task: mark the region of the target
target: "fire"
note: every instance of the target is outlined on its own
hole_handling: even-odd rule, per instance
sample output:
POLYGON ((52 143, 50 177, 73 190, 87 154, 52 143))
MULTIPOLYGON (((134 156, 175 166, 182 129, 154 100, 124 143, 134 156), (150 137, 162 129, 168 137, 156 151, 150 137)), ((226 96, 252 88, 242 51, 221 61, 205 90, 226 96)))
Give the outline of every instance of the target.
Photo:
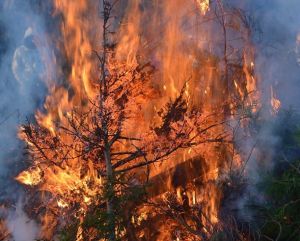
POLYGON ((209 12, 210 5, 209 1, 211 0, 196 0, 198 7, 202 15, 205 15, 208 10, 209 12))
POLYGON ((39 184, 41 181, 41 172, 40 168, 37 168, 33 169, 33 168, 27 171, 24 171, 17 176, 16 179, 18 181, 26 185, 34 186, 39 184))
MULTIPOLYGON (((33 166, 19 174, 16 178, 19 182, 37 188, 40 192, 52 194, 46 204, 59 216, 63 216, 68 210, 79 219, 81 224, 91 205, 100 205, 98 197, 103 195, 103 150, 89 151, 100 142, 90 130, 97 131, 97 120, 99 116, 95 111, 101 90, 97 71, 99 63, 93 52, 100 49, 97 44, 103 33, 97 29, 102 23, 98 16, 98 6, 94 6, 95 2, 84 0, 69 1, 63 0, 54 0, 55 14, 62 14, 64 21, 61 25, 62 43, 57 43, 61 51, 65 51, 66 58, 70 66, 70 72, 66 74, 66 82, 62 85, 52 84, 44 106, 47 112, 37 112, 36 117, 38 125, 21 129, 20 138, 30 146, 34 157, 33 166), (74 126, 80 126, 80 135, 74 130, 74 126), (78 116, 85 116, 81 120, 78 116)), ((118 81, 128 83, 132 92, 137 94, 122 107, 133 120, 124 123, 125 134, 133 134, 135 140, 128 140, 118 143, 113 147, 120 153, 128 151, 128 147, 138 139, 152 140, 155 144, 143 147, 147 150, 157 150, 164 149, 166 144, 170 142, 165 136, 156 141, 153 134, 148 136, 142 132, 155 124, 159 126, 163 121, 156 116, 162 115, 163 110, 159 110, 167 101, 176 99, 182 92, 186 102, 184 108, 192 113, 201 110, 201 116, 209 116, 202 122, 192 123, 192 118, 185 117, 180 122, 170 124, 174 130, 182 130, 185 124, 192 127, 187 137, 197 136, 200 129, 224 121, 224 103, 232 100, 223 94, 223 84, 218 83, 220 72, 217 63, 204 46, 198 46, 197 39, 189 38, 194 32, 182 28, 183 23, 193 27, 194 22, 186 14, 186 8, 195 9, 195 1, 189 1, 176 0, 153 2, 153 18, 143 21, 144 14, 141 10, 139 1, 130 1, 128 8, 118 32, 116 49, 113 54, 108 52, 108 67, 104 71, 115 73, 119 77, 118 81), (134 85, 136 68, 143 60, 153 58, 158 64, 158 74, 152 78, 149 85, 143 83, 134 85), (161 40, 158 47, 152 50, 151 41, 159 25, 161 15, 168 21, 160 36, 161 40), (145 23, 148 31, 142 39, 142 23, 145 23), (191 42, 191 47, 186 44, 191 42)), ((152 178, 168 169, 198 158, 201 164, 193 179, 201 178, 201 187, 184 187, 190 190, 185 191, 192 206, 203 205, 201 220, 208 234, 219 221, 218 215, 220 204, 221 194, 217 184, 221 169, 226 167, 225 161, 216 150, 216 144, 208 143, 201 146, 189 147, 184 150, 179 149, 168 159, 159 165, 150 165, 149 177, 152 178)), ((253 75, 254 62, 248 62, 241 68, 245 74, 246 84, 240 79, 234 80, 233 84, 238 97, 242 99, 256 88, 256 81, 253 75)), ((54 230, 57 223, 55 217, 45 215, 42 219, 43 226, 41 237, 51 237, 47 226, 54 230)), ((106 109, 114 110, 114 97, 122 100, 123 86, 119 84, 115 95, 107 98, 106 109)), ((210 139, 227 132, 226 126, 219 126, 212 131, 208 130, 202 133, 210 139)), ((197 0, 196 3, 202 16, 209 13, 210 0, 197 0)), ((181 204, 183 199, 182 188, 169 186, 169 190, 160 195, 160 197, 173 190, 181 204)), ((79 225, 76 240, 83 240, 83 227, 79 225)), ((112 112, 113 120, 124 118, 112 112)), ((175 140, 181 138, 172 133, 169 135, 175 140)), ((150 78, 146 75, 138 74, 139 78, 150 78)), ((228 144, 222 144, 223 149, 228 149, 228 144)), ((191 185, 196 180, 189 180, 191 185)), ((155 152, 149 156, 156 156, 155 152)), ((198 118, 195 113, 193 117, 198 118)))
POLYGON ((57 203, 59 207, 63 208, 67 208, 69 206, 68 203, 67 203, 63 200, 58 200, 57 203))
POLYGON ((86 96, 91 98, 95 96, 95 87, 91 81, 92 77, 92 67, 93 69, 92 53, 93 49, 91 39, 90 37, 91 33, 95 31, 92 27, 91 21, 97 21, 97 6, 94 6, 94 10, 89 6, 91 3, 85 0, 81 0, 74 2, 70 2, 63 0, 55 0, 54 3, 57 12, 62 12, 66 21, 62 27, 63 38, 66 44, 66 53, 68 60, 72 62, 71 75, 69 79, 72 86, 77 96, 83 98, 86 96), (85 15, 89 10, 89 16, 85 15))
POLYGON ((0 220, 0 240, 5 240, 3 241, 10 240, 11 240, 12 237, 11 236, 9 230, 8 232, 7 224, 4 222, 6 221, 0 220))
POLYGON ((271 86, 271 98, 270 102, 272 107, 272 112, 273 114, 277 114, 281 106, 281 103, 279 99, 277 99, 273 89, 273 86, 271 86))
MULTIPOLYGON (((54 209, 66 209, 71 208, 74 202, 82 202, 81 207, 75 215, 84 216, 87 206, 91 204, 93 198, 101 193, 102 182, 101 178, 96 171, 95 164, 88 161, 83 161, 81 157, 73 158, 81 147, 68 136, 60 134, 57 123, 62 125, 69 126, 68 121, 71 116, 69 111, 77 107, 84 111, 85 107, 82 103, 94 98, 98 92, 97 86, 93 82, 93 69, 96 63, 92 56, 94 45, 90 36, 94 34, 99 35, 94 28, 93 21, 99 22, 97 15, 97 7, 91 8, 90 2, 85 0, 74 1, 54 0, 56 14, 62 14, 64 18, 64 22, 61 26, 61 30, 66 57, 71 66, 67 83, 69 91, 65 88, 58 86, 54 83, 50 87, 50 95, 46 98, 45 107, 48 113, 37 112, 36 117, 37 122, 41 127, 50 132, 52 137, 48 136, 44 141, 52 141, 59 137, 67 145, 75 144, 73 153, 67 153, 62 149, 58 151, 47 150, 43 151, 43 157, 53 165, 51 165, 35 160, 34 167, 24 171, 17 176, 16 180, 26 185, 37 186, 41 192, 50 192, 54 198, 49 204, 54 209), (70 157, 68 161, 61 163, 59 162, 68 156, 70 157), (70 95, 71 91, 75 94, 70 95)), ((43 223, 43 227, 41 231, 41 237, 50 237, 56 222, 54 218, 47 218, 46 214, 43 223)), ((30 140, 31 134, 27 136, 22 133, 20 135, 21 139, 25 140, 31 146, 37 148, 39 143, 34 143, 30 140)), ((53 144, 55 147, 55 140, 53 144)))

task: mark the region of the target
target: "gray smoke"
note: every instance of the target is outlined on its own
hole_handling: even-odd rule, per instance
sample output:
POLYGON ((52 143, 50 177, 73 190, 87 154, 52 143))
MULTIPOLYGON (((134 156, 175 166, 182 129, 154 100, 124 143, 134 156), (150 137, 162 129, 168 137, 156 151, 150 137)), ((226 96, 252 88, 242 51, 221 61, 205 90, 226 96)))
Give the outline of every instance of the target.
POLYGON ((262 83, 262 87, 265 92, 270 92, 270 85, 273 85, 284 108, 294 107, 295 109, 299 109, 300 105, 297 101, 300 91, 300 69, 297 60, 297 37, 300 32, 300 17, 299 13, 300 9, 300 5, 298 0, 270 0, 262 1, 256 0, 251 2, 251 10, 259 23, 261 34, 256 40, 258 48, 257 63, 258 71, 261 75, 262 83))
POLYGON ((257 23, 258 31, 254 34, 253 39, 257 49, 256 54, 256 72, 258 75, 260 83, 260 90, 262 94, 262 102, 264 106, 261 116, 265 121, 258 130, 257 137, 261 145, 260 148, 265 150, 265 160, 274 159, 274 154, 278 155, 278 149, 280 147, 282 140, 278 130, 280 128, 285 129, 288 124, 282 118, 282 113, 277 116, 271 116, 270 111, 271 86, 272 86, 276 97, 281 101, 281 112, 292 108, 295 113, 299 112, 300 104, 298 100, 300 91, 300 67, 298 63, 297 42, 297 37, 300 32, 300 5, 298 0, 267 0, 263 1, 257 0, 250 0, 248 4, 249 13, 257 23))
MULTIPOLYGON (((10 168, 18 162, 22 156, 22 149, 17 137, 17 132, 20 124, 25 123, 27 118, 31 118, 37 108, 40 107, 46 93, 46 86, 42 81, 42 76, 45 71, 39 52, 41 48, 45 49, 49 48, 44 36, 43 18, 32 11, 29 1, 6 0, 0 3, 0 94, 0 150, 0 178, 7 178, 10 173, 18 170, 10 168), (39 44, 35 43, 39 40, 39 44)), ((18 169, 18 165, 13 167, 18 169)))
POLYGON ((252 40, 256 47, 255 60, 255 70, 260 82, 259 89, 261 96, 261 100, 263 107, 259 115, 254 118, 251 124, 251 135, 237 143, 244 153, 246 158, 251 154, 247 163, 246 170, 247 178, 250 183, 245 195, 240 198, 236 203, 241 211, 241 216, 251 219, 251 212, 247 212, 245 208, 249 198, 256 201, 264 201, 261 194, 256 188, 255 184, 261 181, 262 174, 272 170, 280 160, 284 134, 295 120, 293 116, 297 116, 300 108, 299 96, 300 90, 300 82, 299 49, 300 38, 296 36, 300 33, 300 4, 299 0, 250 0, 244 1, 234 0, 230 0, 230 5, 243 9, 248 16, 251 16, 251 20, 254 26, 252 40), (272 86, 276 97, 281 101, 281 110, 277 115, 271 114, 271 86, 272 86), (287 110, 292 110, 292 112, 287 112, 287 110))
POLYGON ((250 153, 256 143, 260 153, 253 152, 247 167, 250 177, 254 179, 258 178, 263 163, 266 168, 272 168, 271 161, 282 141, 278 129, 283 128, 288 124, 283 122, 281 113, 292 108, 295 113, 299 112, 300 104, 298 100, 300 91, 300 68, 299 64, 300 48, 300 14, 299 16, 300 7, 299 0, 250 0, 244 1, 234 0, 230 0, 226 3, 235 8, 240 8, 250 18, 252 29, 252 41, 255 46, 255 71, 259 81, 259 90, 261 94, 261 102, 263 107, 259 114, 258 119, 254 120, 251 138, 244 140, 244 143, 240 143, 243 147, 245 153, 250 153), (271 113, 271 88, 273 89, 274 95, 281 103, 281 112, 278 116, 271 113), (282 122, 282 125, 278 124, 282 122))
MULTIPOLYGON (((43 81, 46 70, 40 53, 43 52, 45 59, 50 52, 50 48, 45 36, 45 19, 37 10, 43 1, 31 0, 2 0, 0 3, 0 151, 0 200, 7 200, 11 203, 16 202, 22 194, 21 190, 13 179, 26 164, 26 158, 23 154, 23 144, 18 139, 17 134, 20 125, 25 123, 28 119, 32 119, 37 108, 41 108, 47 91, 46 85, 43 81)), ((31 222, 22 210, 22 205, 19 201, 16 210, 10 211, 7 221, 15 241, 30 241, 35 239, 37 227, 32 220, 31 222)))

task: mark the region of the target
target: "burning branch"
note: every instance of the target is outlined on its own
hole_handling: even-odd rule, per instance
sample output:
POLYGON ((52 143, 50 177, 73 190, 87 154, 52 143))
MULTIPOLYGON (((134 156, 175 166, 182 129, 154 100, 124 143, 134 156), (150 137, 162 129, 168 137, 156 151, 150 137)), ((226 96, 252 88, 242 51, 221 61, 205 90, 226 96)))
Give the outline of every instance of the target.
MULTIPOLYGON (((209 111, 204 111, 192 102, 189 91, 190 80, 185 77, 181 80, 182 85, 167 99, 155 83, 154 76, 156 69, 152 64, 140 57, 138 51, 124 51, 123 41, 115 42, 111 29, 112 23, 112 12, 117 1, 113 2, 106 0, 102 0, 102 45, 99 51, 93 51, 89 35, 93 31, 87 22, 78 20, 85 16, 88 8, 88 1, 80 0, 79 8, 74 4, 74 12, 69 12, 71 8, 64 1, 55 0, 56 9, 65 14, 66 21, 62 28, 65 40, 71 44, 65 47, 68 59, 72 68, 68 79, 72 95, 63 87, 53 87, 45 105, 46 113, 37 113, 36 123, 28 123, 20 128, 20 138, 26 142, 32 163, 31 167, 19 174, 17 180, 37 190, 42 207, 60 217, 64 217, 66 222, 76 216, 79 224, 76 235, 78 241, 84 240, 87 235, 84 229, 85 220, 91 211, 105 210, 103 215, 104 234, 100 230, 92 231, 98 239, 105 238, 112 241, 125 236, 124 231, 119 226, 119 200, 134 187, 143 186, 149 177, 149 170, 157 163, 161 164, 170 160, 181 158, 186 151, 190 152, 199 146, 215 143, 225 145, 230 143, 229 134, 224 126, 226 121, 224 105, 228 107, 228 72, 226 21, 221 3, 217 2, 221 14, 217 15, 224 31, 224 56, 226 85, 224 98, 225 102, 215 107, 208 107, 209 111), (98 69, 94 68, 91 52, 98 61, 98 69), (145 115, 150 109, 153 116, 151 122, 145 115), (147 178, 144 178, 145 167, 147 171, 147 178), (96 69, 97 74, 92 73, 96 69)), ((172 216, 190 231, 203 239, 218 221, 216 204, 211 212, 209 207, 198 212, 198 219, 202 221, 198 230, 188 224, 181 214, 172 212, 172 216)), ((216 161, 212 164, 206 162, 202 168, 204 182, 210 183, 218 178, 219 167, 216 161)), ((209 1, 197 1, 204 13, 209 10, 209 1)), ((206 184, 207 193, 217 196, 217 192, 212 185, 206 184)), ((217 197, 212 196, 210 202, 215 205, 217 197)), ((42 223, 49 225, 45 217, 42 223)), ((138 44, 139 39, 135 38, 133 42, 138 44)), ((136 1, 132 8, 138 8, 136 1)), ((190 214, 197 211, 189 210, 190 214)), ((52 235, 46 235, 49 240, 52 235)))

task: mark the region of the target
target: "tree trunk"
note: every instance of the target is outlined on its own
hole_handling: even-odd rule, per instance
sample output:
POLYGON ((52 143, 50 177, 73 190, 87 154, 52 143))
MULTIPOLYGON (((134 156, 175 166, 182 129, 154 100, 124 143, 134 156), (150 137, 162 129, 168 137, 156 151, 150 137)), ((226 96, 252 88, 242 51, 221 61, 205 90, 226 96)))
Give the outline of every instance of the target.
POLYGON ((116 240, 115 229, 115 222, 114 203, 115 197, 114 182, 114 178, 111 160, 110 149, 108 141, 105 141, 105 149, 104 153, 106 165, 107 179, 107 214, 108 218, 107 222, 108 226, 108 240, 110 241, 114 241, 116 240))

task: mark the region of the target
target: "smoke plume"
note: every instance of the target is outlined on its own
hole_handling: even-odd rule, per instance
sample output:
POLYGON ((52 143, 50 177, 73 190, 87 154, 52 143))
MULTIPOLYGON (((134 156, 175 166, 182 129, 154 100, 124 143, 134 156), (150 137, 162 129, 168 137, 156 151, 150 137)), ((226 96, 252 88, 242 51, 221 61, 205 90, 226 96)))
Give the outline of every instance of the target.
MULTIPOLYGON (((37 13, 41 6, 42 1, 20 0, 5 0, 0 2, 0 106, 0 200, 8 200, 12 204, 18 200, 22 194, 14 179, 19 170, 25 167, 22 143, 18 140, 17 133, 21 124, 32 118, 37 108, 42 108, 42 104, 47 91, 46 85, 42 80, 43 75, 45 75, 46 71, 41 55, 42 52, 46 59, 51 51, 45 37, 45 21, 44 17, 37 13)), ((7 218, 7 223, 15 241, 25 241, 34 240, 37 233, 37 228, 34 222, 30 221, 22 209, 22 203, 20 202, 16 205, 16 210, 11 210, 7 218)))
POLYGON ((37 224, 32 220, 31 221, 23 210, 22 204, 22 200, 17 203, 16 209, 14 211, 10 211, 10 212, 6 221, 14 241, 30 241, 35 240, 38 234, 39 228, 37 224))

